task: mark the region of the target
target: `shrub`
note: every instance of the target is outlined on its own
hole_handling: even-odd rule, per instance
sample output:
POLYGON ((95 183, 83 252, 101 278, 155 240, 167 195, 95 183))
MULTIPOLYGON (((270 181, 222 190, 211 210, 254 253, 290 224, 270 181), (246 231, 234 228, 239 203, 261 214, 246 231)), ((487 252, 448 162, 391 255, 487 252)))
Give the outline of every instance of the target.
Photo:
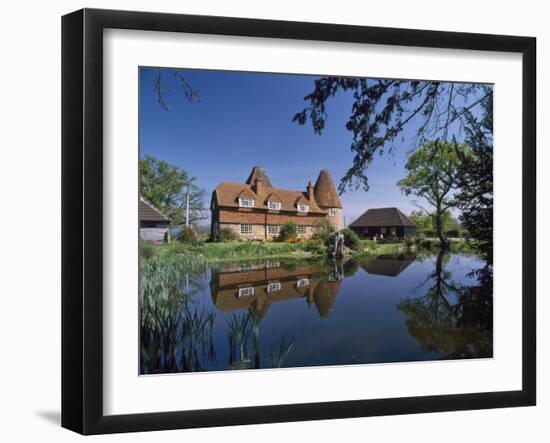
POLYGON ((404 238, 404 242, 407 247, 411 247, 416 245, 417 241, 418 240, 414 237, 407 236, 404 238))
POLYGON ((420 242, 420 246, 423 248, 428 249, 432 249, 435 245, 437 243, 433 240, 428 239, 424 239, 420 242))
POLYGON ((324 254, 325 252, 324 242, 319 239, 311 239, 313 240, 306 241, 301 248, 302 249, 307 252, 318 255, 324 254))
POLYGON ((329 220, 325 218, 315 225, 313 234, 312 239, 320 240, 324 243, 335 230, 334 226, 330 222, 329 220))
POLYGON ((240 238, 239 237, 235 231, 229 228, 221 228, 218 232, 214 240, 214 241, 219 242, 227 242, 236 241, 240 238))
POLYGON ((195 229, 192 227, 186 227, 182 228, 178 235, 177 240, 183 243, 191 243, 196 242, 198 238, 195 229))
POLYGON ((147 241, 143 240, 142 239, 139 243, 139 256, 145 259, 148 259, 155 255, 155 249, 154 245, 147 241))
POLYGON ((425 237, 436 237, 437 235, 435 231, 431 230, 424 230, 423 233, 425 237))
POLYGON ((446 235, 449 237, 459 237, 460 235, 460 233, 458 229, 451 229, 446 232, 446 235))
POLYGON ((389 234, 391 235, 383 236, 385 237, 378 240, 378 243, 383 244, 391 244, 400 243, 401 241, 397 236, 393 235, 389 234))
POLYGON ((360 239, 356 233, 352 230, 348 228, 345 228, 340 231, 344 236, 344 245, 349 248, 352 249, 359 249, 361 243, 360 239))
POLYGON ((278 238, 277 236, 278 241, 282 241, 297 240, 298 236, 298 228, 295 222, 285 222, 280 228, 278 238))

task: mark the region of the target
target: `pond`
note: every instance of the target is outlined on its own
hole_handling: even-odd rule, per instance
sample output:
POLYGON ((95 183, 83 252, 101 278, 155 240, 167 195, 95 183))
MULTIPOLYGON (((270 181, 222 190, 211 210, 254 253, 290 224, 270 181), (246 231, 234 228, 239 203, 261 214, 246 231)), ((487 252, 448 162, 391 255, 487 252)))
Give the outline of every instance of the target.
POLYGON ((187 264, 152 262, 142 266, 140 282, 141 329, 140 374, 378 363, 475 358, 491 358, 493 352, 492 321, 493 316, 492 269, 475 255, 441 253, 437 254, 406 255, 329 263, 309 260, 264 260, 191 267, 187 264))

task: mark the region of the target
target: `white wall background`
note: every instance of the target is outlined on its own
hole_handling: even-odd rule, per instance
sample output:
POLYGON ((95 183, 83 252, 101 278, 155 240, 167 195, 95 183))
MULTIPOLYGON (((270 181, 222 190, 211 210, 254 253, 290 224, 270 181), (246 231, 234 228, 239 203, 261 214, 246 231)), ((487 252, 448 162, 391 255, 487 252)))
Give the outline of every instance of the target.
MULTIPOLYGON (((548 219, 550 212, 548 180, 542 177, 543 169, 550 173, 549 155, 542 156, 544 122, 550 121, 550 89, 544 87, 543 77, 550 78, 550 30, 544 2, 532 0, 483 3, 478 0, 462 0, 453 4, 427 0, 378 2, 277 0, 269 2, 238 0, 207 0, 188 2, 121 0, 83 2, 54 0, 49 2, 5 2, 2 9, 0 86, 0 232, 5 233, 0 243, 0 338, 0 438, 4 441, 72 441, 84 438, 59 427, 60 405, 60 15, 83 7, 127 9, 324 22, 537 36, 538 40, 538 128, 539 168, 539 221, 548 219)), ((188 440, 236 442, 249 441, 271 442, 309 440, 320 442, 345 440, 448 442, 481 441, 516 442, 520 440, 542 442, 550 439, 550 385, 548 381, 550 326, 544 315, 550 305, 544 296, 550 288, 547 269, 550 263, 548 234, 541 232, 539 243, 539 275, 544 274, 539 280, 539 403, 538 407, 282 424, 95 437, 93 441, 177 441, 188 440)))

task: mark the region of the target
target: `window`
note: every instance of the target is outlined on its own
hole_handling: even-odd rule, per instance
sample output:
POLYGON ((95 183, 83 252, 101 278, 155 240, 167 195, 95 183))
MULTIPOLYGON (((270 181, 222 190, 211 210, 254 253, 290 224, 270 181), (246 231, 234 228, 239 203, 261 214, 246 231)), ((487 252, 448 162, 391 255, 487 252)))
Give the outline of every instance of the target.
POLYGON ((254 205, 254 199, 250 198, 239 198, 239 205, 242 207, 253 207, 254 205))
POLYGON ((272 268, 276 268, 280 267, 280 262, 274 261, 267 261, 266 264, 266 268, 268 269, 272 268))
POLYGON ((298 228, 298 234, 301 235, 307 235, 307 226, 303 225, 299 225, 298 228))
POLYGON ((395 227, 391 227, 391 235, 394 235, 395 236, 397 232, 397 228, 395 227))
POLYGON ((238 297, 240 298, 245 297, 254 296, 254 287, 247 287, 243 288, 240 288, 238 293, 238 297))
POLYGON ((279 235, 279 226, 277 225, 268 225, 267 228, 267 234, 272 236, 276 236, 279 235))
POLYGON ((386 234, 387 230, 386 232, 386 227, 381 227, 381 232, 382 234, 386 234))
POLYGON ((297 281, 297 287, 300 288, 308 287, 309 285, 309 280, 306 278, 302 278, 297 281))
POLYGON ((299 212, 308 212, 309 210, 309 206, 305 204, 298 204, 297 207, 299 212))
POLYGON ((252 235, 253 233, 252 224, 241 224, 240 227, 240 234, 243 235, 252 235))
POLYGON ((268 209, 273 210, 280 210, 281 208, 281 203, 279 202, 272 201, 268 201, 268 209))
POLYGON ((272 282, 274 283, 269 283, 267 287, 267 292, 270 293, 277 292, 281 290, 281 283, 279 282, 272 282))
POLYGON ((337 216, 338 214, 338 208, 330 208, 329 211, 329 215, 332 216, 337 216))

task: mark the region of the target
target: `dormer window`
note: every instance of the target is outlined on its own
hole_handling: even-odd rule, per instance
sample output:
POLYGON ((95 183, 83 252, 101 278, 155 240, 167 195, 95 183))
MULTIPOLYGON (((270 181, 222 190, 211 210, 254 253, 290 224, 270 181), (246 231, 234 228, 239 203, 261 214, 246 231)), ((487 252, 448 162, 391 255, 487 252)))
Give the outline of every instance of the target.
POLYGON ((271 210, 277 210, 277 211, 281 209, 281 204, 280 202, 272 201, 268 201, 268 209, 271 210))
POLYGON ((247 207, 247 208, 255 206, 254 205, 254 199, 241 197, 240 199, 239 197, 239 203, 240 207, 247 207))
POLYGON ((309 210, 309 205, 305 204, 298 204, 297 206, 298 212, 300 212, 307 213, 309 210))
POLYGON ((329 215, 332 216, 337 216, 338 214, 338 208, 330 208, 329 211, 329 215))

